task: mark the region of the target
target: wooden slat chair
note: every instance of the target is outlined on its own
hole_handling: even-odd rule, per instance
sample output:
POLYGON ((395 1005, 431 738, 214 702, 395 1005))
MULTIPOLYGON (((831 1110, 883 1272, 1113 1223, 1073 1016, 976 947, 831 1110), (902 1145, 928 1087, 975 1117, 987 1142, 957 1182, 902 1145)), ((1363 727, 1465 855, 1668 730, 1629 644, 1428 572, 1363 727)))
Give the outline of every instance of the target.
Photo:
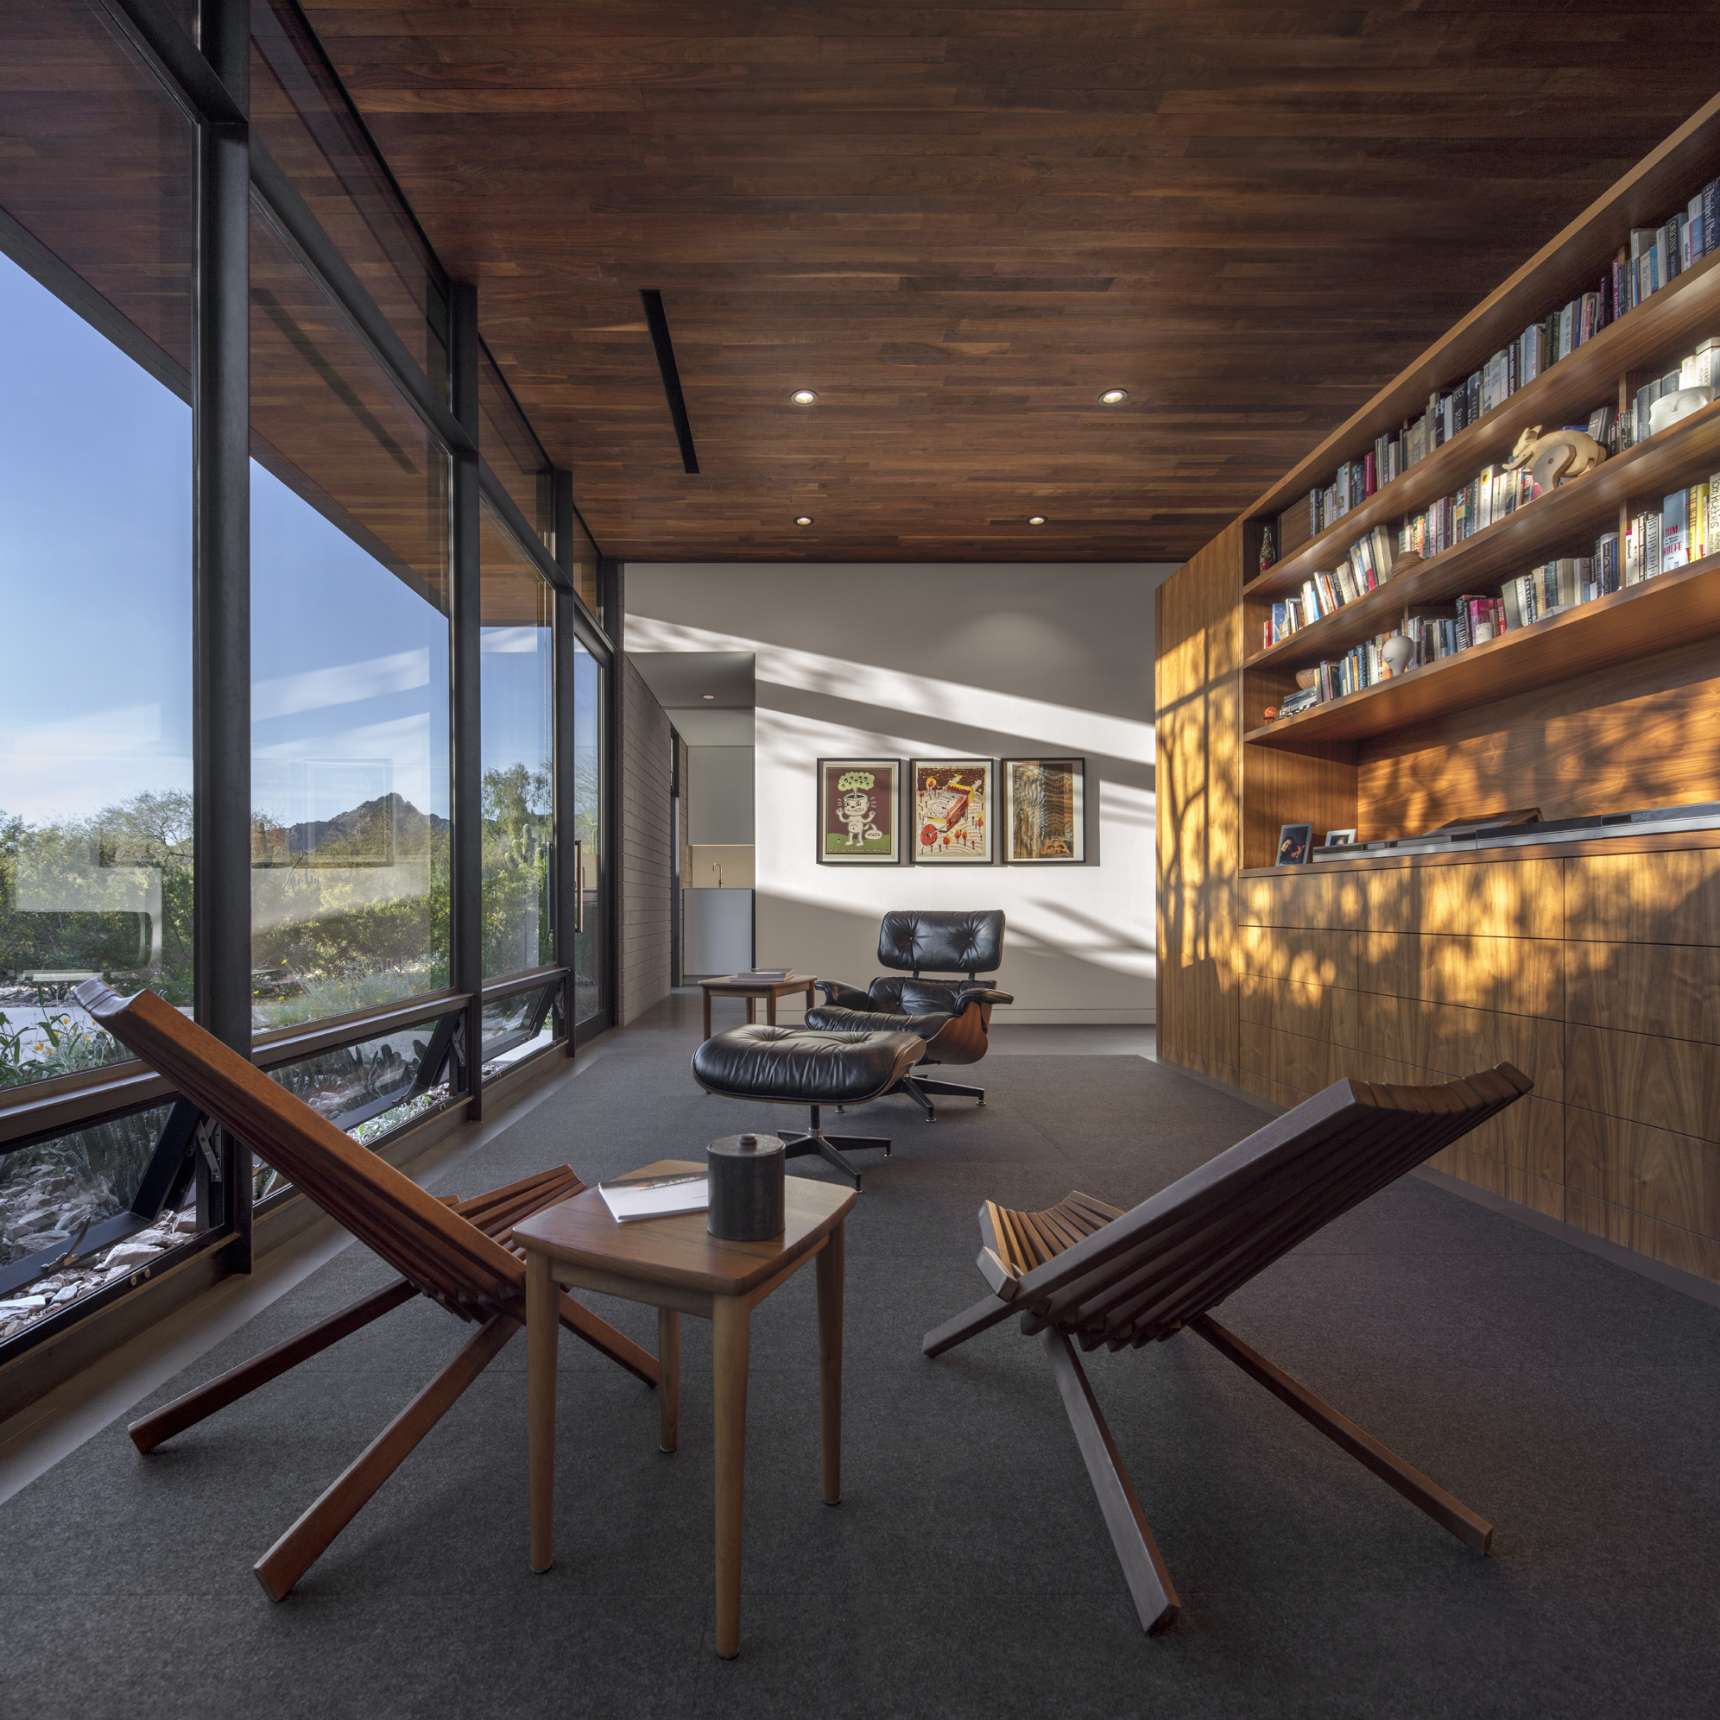
MULTIPOLYGON (((144 1453, 421 1294, 480 1328, 445 1368, 417 1395, 258 1561, 254 1572, 270 1597, 280 1601, 525 1322, 525 1271, 521 1257, 501 1240, 525 1216, 571 1198, 586 1186, 565 1164, 466 1200, 433 1197, 148 990, 122 1000, 100 981, 87 981, 74 995, 96 1021, 401 1273, 400 1279, 131 1425, 129 1434, 144 1453)), ((560 1300, 561 1323, 649 1385, 658 1383, 658 1362, 650 1353, 564 1293, 560 1300)))
POLYGON ((924 1353, 933 1358, 1014 1314, 1024 1333, 1041 1337, 1143 1629, 1154 1632, 1173 1623, 1180 1603, 1075 1349, 1139 1347, 1191 1329, 1468 1546, 1485 1554, 1493 1526, 1212 1319, 1212 1309, 1291 1248, 1530 1091, 1531 1081, 1508 1063, 1494 1068, 1435 1087, 1384 1086, 1345 1080, 1334 1084, 1126 1213, 1080 1192, 1041 1212, 1022 1212, 987 1202, 979 1214, 983 1245, 977 1262, 992 1294, 924 1338, 924 1353))

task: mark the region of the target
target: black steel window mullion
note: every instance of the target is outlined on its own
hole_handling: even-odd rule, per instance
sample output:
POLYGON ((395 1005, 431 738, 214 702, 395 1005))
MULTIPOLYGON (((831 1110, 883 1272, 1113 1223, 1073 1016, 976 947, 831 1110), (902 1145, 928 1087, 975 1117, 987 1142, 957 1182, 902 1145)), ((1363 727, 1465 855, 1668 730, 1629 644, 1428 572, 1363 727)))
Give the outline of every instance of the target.
POLYGON ((507 527, 510 535, 547 583, 557 587, 572 576, 563 570, 558 556, 553 556, 543 543, 536 529, 488 465, 480 459, 478 465, 480 490, 483 498, 507 527))
POLYGON ((452 513, 451 690, 451 979, 454 990, 469 992, 464 1045, 469 1117, 482 1115, 482 918, 481 609, 480 486, 478 442, 477 293, 473 285, 457 283, 451 285, 449 359, 454 414, 464 432, 465 448, 453 451, 452 513))
MULTIPOLYGON (((602 652, 604 731, 600 762, 600 821, 603 832, 598 880, 597 907, 603 932, 603 971, 606 991, 599 1017, 599 1032, 618 1022, 622 932, 619 922, 617 881, 621 875, 623 821, 620 815, 619 794, 624 735, 621 653, 611 648, 602 652)), ((598 586, 601 604, 607 592, 616 599, 617 611, 610 621, 614 637, 620 634, 620 565, 599 555, 598 586)))
MULTIPOLYGON (((249 460, 249 137, 244 122, 206 121, 199 127, 197 160, 196 333, 193 386, 195 467, 193 609, 194 928, 196 1020, 244 1057, 251 1052, 250 892, 251 660, 249 460)), ((225 1138, 218 1162, 226 1189, 200 1157, 197 1176, 199 1228, 231 1226, 240 1236, 232 1265, 248 1271, 251 1253, 250 1151, 247 1145, 225 1138)), ((203 0, 202 45, 209 65, 243 111, 247 100, 249 0, 203 0)))
POLYGON ((576 929, 579 906, 574 787, 575 621, 578 606, 572 583, 572 474, 558 469, 553 472, 554 530, 557 563, 562 576, 553 589, 553 715, 554 755, 552 767, 554 817, 553 848, 555 877, 554 926, 556 960, 566 971, 560 986, 567 1056, 577 1055, 575 1028, 577 1000, 576 929))

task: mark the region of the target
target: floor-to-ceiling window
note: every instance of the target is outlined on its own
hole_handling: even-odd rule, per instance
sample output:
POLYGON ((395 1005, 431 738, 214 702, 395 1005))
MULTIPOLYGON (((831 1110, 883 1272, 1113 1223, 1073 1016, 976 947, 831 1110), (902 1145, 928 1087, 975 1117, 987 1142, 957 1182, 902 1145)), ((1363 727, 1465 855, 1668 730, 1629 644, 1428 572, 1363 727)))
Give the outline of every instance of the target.
POLYGON ((197 1254, 242 1269, 252 1244, 246 1201, 290 1195, 245 1144, 200 1133, 196 1108, 148 1080, 70 998, 82 979, 152 989, 248 1050, 272 1077, 360 1141, 379 1144, 411 1118, 470 1099, 569 1032, 607 1019, 605 637, 598 612, 598 551, 481 329, 482 300, 453 288, 293 0, 8 0, 0 9, 0 570, 5 669, 0 675, 0 1361, 143 1282, 155 1262, 197 1254), (249 88, 195 62, 250 21, 249 88), (222 591, 250 610, 218 661, 192 644, 218 621, 222 591), (480 586, 475 702, 453 667, 471 661, 462 579, 480 586), (477 863, 461 861, 452 820, 476 785, 477 863), (477 457, 483 498, 471 533, 456 464, 477 457), (242 720, 223 726, 233 688, 249 689, 248 777, 242 720), (233 492, 249 499, 250 531, 220 535, 233 492), (483 928, 477 961, 461 955, 460 926, 483 928), (218 384, 248 364, 249 399, 218 384), (482 992, 478 1043, 465 999, 482 992))
MULTIPOLYGON (((533 558, 487 502, 482 508, 480 538, 483 969, 486 983, 507 980, 553 966, 555 959, 555 904, 553 846, 556 751, 554 735, 554 594, 533 558)), ((560 980, 555 977, 485 1002, 482 1054, 487 1066, 516 1062, 549 1042, 555 1030, 554 1003, 560 980)))
POLYGON ((578 919, 574 944, 574 1006, 576 1030, 605 1022, 611 1007, 607 969, 608 941, 605 862, 605 823, 607 780, 605 720, 607 667, 576 639, 574 666, 574 753, 570 775, 576 845, 578 919))
POLYGON ((252 467, 252 973, 257 1023, 264 1028, 315 1020, 449 986, 449 456, 362 345, 351 325, 264 215, 253 220, 251 281, 252 467))
MULTIPOLYGON (((0 910, 0 1108, 94 1080, 126 1054, 75 1005, 71 988, 93 975, 188 1006, 193 996, 192 705, 194 218, 195 125, 154 72, 110 29, 99 9, 70 0, 10 0, 0 11, 0 399, 0 910)), ((0 1133, 0 1345, 46 1308, 79 1300, 91 1276, 54 1263, 125 1228, 170 1115, 160 1104, 89 1124, 0 1133)), ((189 1179, 168 1189, 166 1228, 190 1234, 197 1219, 177 1215, 189 1179)))

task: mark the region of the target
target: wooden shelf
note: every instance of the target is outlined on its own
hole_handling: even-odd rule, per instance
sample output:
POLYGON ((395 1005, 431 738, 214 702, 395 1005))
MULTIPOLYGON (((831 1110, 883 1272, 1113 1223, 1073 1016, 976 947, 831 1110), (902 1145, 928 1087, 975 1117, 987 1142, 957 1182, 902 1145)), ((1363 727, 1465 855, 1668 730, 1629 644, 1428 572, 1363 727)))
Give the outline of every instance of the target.
POLYGON ((1364 533, 1456 491, 1485 466, 1507 458, 1523 428, 1535 423, 1556 428, 1571 415, 1616 402, 1619 378, 1682 354, 1680 349, 1715 332, 1720 319, 1720 253, 1715 253, 1537 377, 1436 450, 1245 585, 1245 596, 1253 599, 1295 592, 1315 569, 1330 570, 1364 533))
POLYGON ((1337 657, 1354 645, 1391 629, 1406 606, 1443 601, 1468 592, 1490 594, 1502 580, 1524 573, 1582 534, 1616 528, 1619 507, 1633 499, 1658 498, 1677 485, 1702 481, 1720 466, 1720 403, 1716 402, 1567 484, 1539 498, 1433 558, 1416 563, 1374 591, 1246 658, 1245 667, 1295 668, 1337 657))
POLYGON ((1252 730, 1244 736, 1248 743, 1297 751, 1376 735, 1480 703, 1491 701, 1720 632, 1720 553, 1640 584, 1568 610, 1374 686, 1321 704, 1302 714, 1252 730))

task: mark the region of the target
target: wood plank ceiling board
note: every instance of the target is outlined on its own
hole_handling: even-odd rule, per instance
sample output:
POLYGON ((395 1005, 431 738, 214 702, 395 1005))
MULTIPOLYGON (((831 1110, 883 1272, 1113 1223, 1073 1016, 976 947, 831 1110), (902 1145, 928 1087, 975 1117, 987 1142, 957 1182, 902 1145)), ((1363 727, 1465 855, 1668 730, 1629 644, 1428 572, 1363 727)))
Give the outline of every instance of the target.
POLYGON ((450 273, 477 282, 486 339, 607 552, 637 559, 1183 559, 1714 91, 1708 55, 1678 50, 1711 36, 1717 6, 1575 2, 1547 15, 1476 0, 1209 0, 952 5, 752 0, 306 0, 310 18, 450 273), (662 290, 702 467, 684 474, 639 299, 642 287, 662 290), (1130 390, 1120 408, 1096 402, 1114 384, 1130 390), (802 385, 819 393, 813 408, 787 402, 802 385))

